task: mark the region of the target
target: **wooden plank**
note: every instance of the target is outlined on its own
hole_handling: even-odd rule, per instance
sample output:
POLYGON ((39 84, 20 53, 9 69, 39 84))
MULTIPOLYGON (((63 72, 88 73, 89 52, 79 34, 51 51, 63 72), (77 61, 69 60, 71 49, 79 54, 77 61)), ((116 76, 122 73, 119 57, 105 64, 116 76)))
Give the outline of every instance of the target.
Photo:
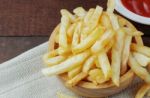
MULTIPOLYGON (((0 0, 0 36, 37 36, 41 35, 40 36, 50 35, 50 34, 55 26, 59 23, 60 19, 60 9, 65 8, 71 11, 75 8, 79 6, 83 6, 86 9, 88 9, 97 5, 99 5, 105 8, 106 8, 106 4, 107 0, 0 0)), ((138 24, 135 23, 135 24, 139 29, 149 35, 150 35, 150 26, 146 26, 138 24)))
POLYGON ((12 58, 13 57, 14 57, 22 53, 23 52, 24 52, 42 43, 47 41, 48 39, 48 37, 0 37, 0 44, 1 42, 0 47, 0 63, 1 63, 12 58))
MULTIPOLYGON (((0 50, 0 63, 1 63, 18 55, 22 53, 23 52, 27 51, 27 50, 32 48, 48 40, 48 37, 0 37, 0 44, 1 42, 0 47, 1 47, 0 50)), ((150 37, 143 37, 143 40, 145 44, 146 45, 150 47, 150 37)))

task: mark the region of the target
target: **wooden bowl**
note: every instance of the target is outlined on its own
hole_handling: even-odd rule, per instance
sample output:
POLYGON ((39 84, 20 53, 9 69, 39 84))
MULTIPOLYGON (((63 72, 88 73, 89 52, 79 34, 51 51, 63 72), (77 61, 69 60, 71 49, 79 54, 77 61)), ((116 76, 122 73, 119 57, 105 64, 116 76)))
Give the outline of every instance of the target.
MULTIPOLYGON (((134 78, 134 74, 131 70, 127 70, 129 71, 127 72, 123 75, 121 76, 120 81, 120 86, 118 87, 113 84, 112 81, 102 84, 98 85, 94 85, 93 83, 84 81, 80 81, 79 84, 73 87, 71 87, 65 86, 70 89, 77 94, 82 96, 96 98, 105 97, 118 93, 129 86, 133 80, 134 78)), ((55 48, 55 44, 54 39, 55 36, 58 31, 59 27, 59 24, 54 30, 51 35, 49 41, 49 50, 53 50, 55 48)), ((60 79, 65 85, 65 81, 69 80, 68 79, 67 75, 66 74, 62 74, 58 76, 60 79)), ((131 23, 126 20, 123 18, 119 16, 119 19, 123 20, 128 22, 128 24, 134 27, 135 28, 131 23)))

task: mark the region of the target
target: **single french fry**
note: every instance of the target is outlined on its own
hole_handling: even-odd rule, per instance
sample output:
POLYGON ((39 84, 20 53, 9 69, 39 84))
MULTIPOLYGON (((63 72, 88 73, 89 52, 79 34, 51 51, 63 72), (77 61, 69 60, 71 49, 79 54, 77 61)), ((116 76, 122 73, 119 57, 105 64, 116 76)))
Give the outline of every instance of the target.
POLYGON ((100 68, 101 68, 103 73, 104 73, 105 78, 108 79, 111 77, 111 68, 109 60, 107 56, 106 52, 103 51, 99 53, 98 56, 98 63, 100 64, 100 68))
POLYGON ((85 73, 88 73, 90 69, 91 69, 94 64, 94 59, 95 61, 96 56, 92 55, 94 56, 91 56, 87 59, 83 65, 83 69, 81 70, 85 73))
POLYGON ((131 53, 129 57, 129 62, 128 63, 130 67, 133 72, 147 83, 150 83, 150 75, 148 71, 144 68, 139 65, 139 64, 135 59, 131 53))
POLYGON ((82 33, 83 31, 83 34, 85 34, 89 35, 97 26, 101 16, 103 10, 100 6, 96 6, 96 8, 93 13, 90 17, 88 21, 87 20, 87 24, 84 24, 88 27, 84 29, 83 29, 82 33))
POLYGON ((68 77, 71 79, 81 72, 82 68, 82 66, 78 66, 77 68, 73 69, 72 70, 68 72, 68 77))
POLYGON ((79 17, 80 17, 84 18, 86 14, 87 13, 83 7, 78 7, 73 10, 74 14, 78 16, 79 17))
POLYGON ((65 15, 63 15, 61 19, 61 22, 59 32, 59 46, 65 48, 69 47, 68 46, 67 39, 67 34, 66 33, 68 28, 70 24, 69 17, 65 15))
POLYGON ((107 5, 107 12, 112 13, 114 12, 115 6, 115 0, 108 0, 107 5))
POLYGON ((84 19, 84 23, 87 24, 88 24, 89 21, 95 10, 95 9, 92 8, 90 9, 89 10, 85 16, 84 19))
POLYGON ((88 23, 89 27, 90 25, 93 30, 97 25, 100 19, 103 9, 102 7, 98 6, 96 6, 96 8, 88 23))
POLYGON ((79 22, 74 32, 72 42, 72 47, 75 47, 79 44, 80 40, 80 35, 82 26, 82 22, 79 22))
POLYGON ((100 20, 100 24, 101 24, 108 29, 112 28, 111 22, 108 15, 106 14, 108 13, 103 12, 101 17, 100 20))
POLYGON ((140 53, 134 52, 133 51, 133 55, 136 60, 141 66, 146 67, 149 63, 150 65, 150 58, 140 53))
POLYGON ((63 62, 54 66, 47 68, 42 69, 42 73, 45 75, 49 75, 50 77, 50 75, 59 74, 69 71, 71 69, 76 67, 84 62, 86 58, 90 55, 90 52, 89 51, 85 51, 85 52, 78 54, 69 58, 63 62))
POLYGON ((44 63, 48 66, 52 66, 60 63, 66 59, 66 57, 64 56, 58 56, 50 58, 49 59, 49 54, 45 54, 43 58, 44 63))
POLYGON ((149 57, 150 57, 150 47, 145 46, 136 44, 134 43, 132 43, 131 46, 131 50, 137 52, 141 53, 149 57))
POLYGON ((78 53, 83 51, 89 48, 94 44, 92 43, 96 43, 95 42, 104 32, 105 31, 103 27, 99 26, 96 28, 95 29, 89 36, 86 36, 88 37, 79 44, 72 48, 73 53, 78 53))
POLYGON ((135 97, 136 98, 143 98, 144 96, 148 91, 149 89, 150 91, 150 84, 145 84, 147 83, 143 84, 139 90, 138 91, 135 97))
POLYGON ((61 12, 61 15, 65 15, 69 17, 69 18, 73 23, 75 21, 76 17, 67 10, 65 9, 63 9, 59 12, 61 12))
POLYGON ((77 25, 77 23, 74 23, 68 28, 67 33, 68 38, 72 39, 75 29, 77 25))
POLYGON ((126 35, 125 37, 123 51, 122 50, 122 55, 121 59, 122 57, 121 66, 121 75, 123 75, 127 70, 127 64, 129 57, 130 51, 130 47, 132 39, 132 36, 126 35))
POLYGON ((93 53, 97 53, 101 51, 102 49, 103 51, 103 49, 113 38, 115 34, 116 33, 112 30, 106 30, 108 31, 104 32, 104 34, 100 37, 99 38, 94 44, 91 48, 91 50, 93 53))
POLYGON ((87 73, 80 72, 82 73, 77 74, 75 77, 70 80, 67 81, 66 85, 69 86, 74 86, 79 82, 86 77, 87 77, 87 73))
POLYGON ((123 31, 123 29, 122 31, 121 29, 117 31, 116 34, 116 42, 112 48, 112 54, 111 61, 112 75, 112 80, 115 85, 118 86, 120 85, 120 75, 121 61, 121 55, 122 57, 121 53, 122 55, 123 45, 125 34, 123 31))
POLYGON ((140 36, 145 35, 140 31, 138 31, 134 29, 127 27, 122 27, 122 28, 125 32, 127 34, 131 36, 140 36))
POLYGON ((107 13, 110 19, 112 26, 114 30, 118 30, 120 27, 118 22, 118 18, 115 14, 111 13, 107 13))

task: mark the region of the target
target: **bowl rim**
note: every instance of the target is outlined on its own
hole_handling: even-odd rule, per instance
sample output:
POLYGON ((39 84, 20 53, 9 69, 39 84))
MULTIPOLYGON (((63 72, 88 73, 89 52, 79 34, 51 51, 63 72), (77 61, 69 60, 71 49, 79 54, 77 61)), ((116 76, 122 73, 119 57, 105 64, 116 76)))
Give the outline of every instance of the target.
POLYGON ((129 19, 130 19, 136 22, 147 25, 150 25, 150 18, 139 15, 134 13, 129 10, 122 4, 121 0, 115 0, 116 4, 116 8, 115 6, 116 11, 117 11, 121 14, 129 19))

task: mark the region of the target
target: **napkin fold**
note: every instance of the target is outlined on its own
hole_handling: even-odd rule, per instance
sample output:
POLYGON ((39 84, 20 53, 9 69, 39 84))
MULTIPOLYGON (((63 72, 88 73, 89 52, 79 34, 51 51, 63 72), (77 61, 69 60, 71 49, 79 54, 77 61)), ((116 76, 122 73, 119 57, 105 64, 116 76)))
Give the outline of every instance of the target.
MULTIPOLYGON (((59 80, 57 77, 58 76, 46 77, 41 73, 41 69, 44 68, 44 63, 43 65, 42 58, 43 54, 47 52, 48 42, 46 42, 32 49, 27 51, 16 57, 8 61, 1 64, 0 65, 0 98, 57 98, 56 92, 60 91, 69 95, 73 95, 78 97, 79 98, 84 98, 86 97, 82 97, 75 94, 66 88, 64 86, 59 80)), ((128 88, 122 91, 122 92, 109 97, 110 98, 134 98, 136 92, 138 87, 139 87, 141 81, 138 80, 140 79, 136 79, 128 88)))

